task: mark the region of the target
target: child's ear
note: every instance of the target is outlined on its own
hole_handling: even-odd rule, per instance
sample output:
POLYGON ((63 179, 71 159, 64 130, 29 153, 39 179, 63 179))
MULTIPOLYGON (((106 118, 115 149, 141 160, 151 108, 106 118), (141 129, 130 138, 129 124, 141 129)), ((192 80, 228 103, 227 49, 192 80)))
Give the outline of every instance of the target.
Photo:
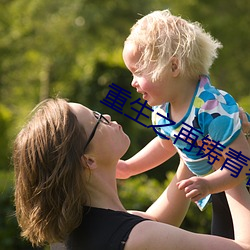
POLYGON ((179 66, 179 62, 178 58, 174 57, 171 59, 171 70, 173 74, 174 77, 178 76, 180 72, 179 66))

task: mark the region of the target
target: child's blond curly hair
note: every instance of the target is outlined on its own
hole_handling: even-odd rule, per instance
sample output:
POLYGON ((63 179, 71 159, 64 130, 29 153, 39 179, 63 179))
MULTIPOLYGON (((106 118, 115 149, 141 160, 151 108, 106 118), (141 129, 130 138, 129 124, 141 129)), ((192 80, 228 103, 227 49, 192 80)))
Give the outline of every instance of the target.
POLYGON ((125 43, 132 43, 142 54, 138 64, 138 72, 145 72, 150 73, 153 81, 154 81, 160 78, 164 73, 165 67, 170 63, 172 58, 178 59, 178 66, 181 74, 192 78, 196 78, 200 75, 209 73, 209 70, 214 60, 217 56, 217 49, 222 47, 221 43, 215 39, 208 33, 204 31, 204 30, 198 22, 189 22, 180 17, 175 16, 168 10, 164 10, 162 11, 155 11, 143 17, 135 23, 131 29, 131 33, 127 38, 125 43), (149 67, 149 64, 153 65, 153 67, 149 67))

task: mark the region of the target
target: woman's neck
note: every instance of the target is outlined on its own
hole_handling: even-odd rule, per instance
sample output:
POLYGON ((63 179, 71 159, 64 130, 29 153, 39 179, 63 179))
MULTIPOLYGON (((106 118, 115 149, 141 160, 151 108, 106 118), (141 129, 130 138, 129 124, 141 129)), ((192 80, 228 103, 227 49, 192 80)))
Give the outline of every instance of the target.
POLYGON ((115 210, 118 211, 126 211, 121 202, 118 195, 117 184, 115 174, 117 174, 113 171, 109 169, 100 167, 100 168, 96 167, 98 168, 91 170, 91 172, 87 178, 86 177, 87 183, 87 190, 90 198, 88 203, 86 205, 94 207, 109 209, 115 210))

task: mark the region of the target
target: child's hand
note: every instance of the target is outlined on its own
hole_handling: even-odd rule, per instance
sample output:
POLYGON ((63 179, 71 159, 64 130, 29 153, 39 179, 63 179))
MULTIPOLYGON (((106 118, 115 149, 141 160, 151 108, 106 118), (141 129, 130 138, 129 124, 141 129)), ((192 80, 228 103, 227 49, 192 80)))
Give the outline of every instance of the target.
POLYGON ((126 163, 127 162, 123 160, 119 160, 119 161, 116 168, 116 178, 119 179, 126 179, 130 177, 131 176, 130 173, 128 166, 126 163))
POLYGON ((199 177, 195 176, 188 179, 179 181, 177 184, 177 186, 180 190, 184 190, 185 194, 186 192, 186 197, 191 199, 193 202, 200 200, 200 199, 205 197, 210 193, 209 188, 209 184, 207 180, 203 177, 199 177))

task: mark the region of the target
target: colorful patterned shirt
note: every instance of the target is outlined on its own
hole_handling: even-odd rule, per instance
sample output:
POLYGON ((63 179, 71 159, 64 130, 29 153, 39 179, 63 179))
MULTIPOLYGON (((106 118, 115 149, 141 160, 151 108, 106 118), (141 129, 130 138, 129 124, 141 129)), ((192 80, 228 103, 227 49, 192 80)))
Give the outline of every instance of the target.
MULTIPOLYGON (((208 162, 209 160, 208 156, 202 157, 200 148, 196 145, 189 143, 183 139, 189 132, 193 139, 193 140, 201 140, 208 135, 210 140, 218 142, 224 146, 228 146, 236 139, 240 132, 241 128, 241 122, 239 116, 239 110, 237 104, 231 95, 224 91, 217 89, 211 85, 209 76, 202 75, 198 83, 193 97, 187 112, 181 121, 172 125, 168 125, 170 122, 163 117, 169 117, 170 103, 166 103, 162 105, 153 107, 154 111, 152 114, 152 125, 167 125, 156 129, 163 135, 157 135, 163 138, 166 137, 170 138, 182 158, 188 167, 194 174, 202 176, 209 173, 213 166, 208 162), (182 135, 177 136, 181 132, 182 135)), ((221 145, 221 150, 224 150, 221 145)))

